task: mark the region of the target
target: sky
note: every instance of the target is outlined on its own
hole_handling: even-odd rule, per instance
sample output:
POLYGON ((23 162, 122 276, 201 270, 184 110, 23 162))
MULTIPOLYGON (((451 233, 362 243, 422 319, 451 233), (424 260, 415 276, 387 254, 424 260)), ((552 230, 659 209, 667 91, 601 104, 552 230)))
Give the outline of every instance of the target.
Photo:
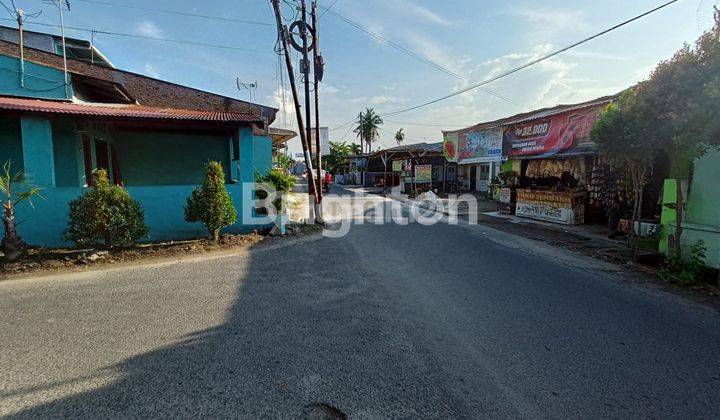
MULTIPOLYGON (((335 128, 348 122, 368 106, 383 114, 438 98, 582 39, 657 6, 666 0, 584 0, 570 1, 548 0, 432 0, 320 0, 321 7, 335 4, 331 10, 441 66, 460 76, 456 77, 433 68, 373 38, 329 13, 320 18, 320 48, 326 63, 324 81, 320 91, 321 125, 335 128)), ((442 132, 558 104, 579 102, 618 92, 648 77, 657 62, 671 57, 685 42, 693 42, 709 24, 713 0, 683 0, 629 25, 537 65, 486 86, 493 94, 478 89, 426 108, 386 118, 376 148, 394 146, 394 132, 403 127, 407 143, 442 141, 442 132)), ((288 84, 280 81, 281 62, 273 52, 277 30, 271 25, 263 26, 115 7, 81 0, 71 0, 71 11, 65 14, 67 26, 252 49, 260 52, 240 51, 99 34, 93 37, 97 46, 118 68, 281 109, 273 126, 295 128, 295 116, 288 84), (236 78, 259 85, 254 92, 237 89, 236 78)), ((99 1, 269 23, 275 23, 269 0, 153 0, 101 0, 99 1)), ((30 21, 58 24, 57 10, 40 0, 16 0, 16 5, 28 12, 43 11, 42 16, 30 21)), ((352 142, 356 138, 349 125, 331 131, 330 140, 352 142)), ((90 33, 68 30, 68 36, 89 39, 90 33)), ((301 151, 299 139, 290 142, 290 152, 301 151)), ((28 29, 54 33, 53 29, 29 25, 28 29)), ((286 5, 282 11, 289 20, 294 10, 286 5)), ((296 71, 299 61, 293 56, 296 71)))

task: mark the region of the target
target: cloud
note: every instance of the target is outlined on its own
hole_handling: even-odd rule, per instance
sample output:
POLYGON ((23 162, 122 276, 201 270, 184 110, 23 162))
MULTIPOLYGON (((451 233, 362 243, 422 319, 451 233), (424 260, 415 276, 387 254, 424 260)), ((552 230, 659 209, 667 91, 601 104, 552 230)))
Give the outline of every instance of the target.
POLYGON ((339 90, 333 86, 326 84, 320 84, 320 93, 324 94, 331 95, 335 94, 339 92, 339 90))
MULTIPOLYGON (((435 39, 428 37, 419 31, 408 28, 403 28, 398 31, 402 37, 411 49, 420 54, 429 60, 440 65, 454 73, 463 76, 466 66, 469 62, 469 58, 464 56, 458 57, 449 52, 447 46, 438 43, 435 39)), ((432 70, 428 66, 428 72, 432 70)))
POLYGON ((144 67, 144 71, 146 75, 151 77, 154 78, 159 78, 159 73, 156 67, 150 63, 146 63, 144 67))
POLYGON ((587 30, 589 26, 582 11, 575 11, 567 8, 561 9, 541 9, 533 7, 527 8, 512 9, 511 14, 525 20, 530 28, 529 37, 536 39, 547 39, 558 34, 562 34, 582 32, 587 30))
POLYGON ((551 52, 554 48, 552 44, 538 44, 532 48, 530 52, 513 52, 497 58, 483 62, 476 68, 468 72, 474 81, 476 73, 483 73, 482 80, 491 78, 499 75, 512 68, 539 58, 551 52), (490 67, 489 72, 484 69, 490 67))
POLYGON ((380 95, 370 98, 369 102, 374 105, 388 104, 397 103, 402 103, 410 101, 405 98, 400 98, 400 97, 380 95))
POLYGON ((632 59, 629 57, 606 53, 587 51, 575 51, 571 50, 564 53, 564 55, 579 58, 584 58, 596 60, 617 61, 629 61, 632 59))
POLYGON ((135 31, 138 35, 157 38, 157 37, 161 37, 164 35, 164 31, 154 23, 148 20, 144 20, 146 21, 142 21, 136 26, 135 31))
POLYGON ((408 0, 396 0, 395 3, 404 14, 410 13, 423 20, 432 23, 444 26, 454 26, 456 23, 445 18, 427 8, 408 0))
POLYGON ((280 87, 274 91, 272 95, 267 97, 267 100, 273 104, 278 110, 276 118, 275 125, 290 129, 297 129, 297 126, 295 118, 295 111, 292 93, 289 89, 284 89, 280 87))

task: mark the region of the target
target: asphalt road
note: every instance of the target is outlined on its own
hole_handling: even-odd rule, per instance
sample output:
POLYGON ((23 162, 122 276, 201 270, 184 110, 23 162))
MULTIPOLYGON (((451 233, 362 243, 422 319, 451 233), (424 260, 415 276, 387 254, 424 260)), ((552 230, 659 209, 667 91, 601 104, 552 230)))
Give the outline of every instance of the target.
POLYGON ((263 247, 228 258, 0 283, 0 415, 12 417, 196 417, 295 418, 333 410, 321 407, 333 406, 351 418, 615 417, 720 418, 720 315, 715 311, 656 289, 642 286, 553 249, 533 251, 515 239, 477 227, 367 224, 353 227, 343 239, 317 238, 278 247, 263 247))

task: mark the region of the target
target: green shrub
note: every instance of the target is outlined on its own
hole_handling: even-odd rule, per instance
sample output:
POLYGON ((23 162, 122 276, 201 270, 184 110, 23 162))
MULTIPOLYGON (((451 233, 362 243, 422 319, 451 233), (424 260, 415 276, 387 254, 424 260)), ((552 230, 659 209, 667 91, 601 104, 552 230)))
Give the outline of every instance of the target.
POLYGON ((235 223, 237 219, 237 212, 230 196, 225 186, 225 176, 221 164, 217 162, 211 161, 205 166, 205 178, 203 186, 197 187, 187 199, 187 204, 185 207, 185 221, 192 223, 202 223, 208 230, 213 240, 218 241, 221 229, 235 223))
POLYGON ((706 250, 707 249, 703 240, 700 240, 691 247, 688 260, 685 260, 678 256, 673 256, 669 258, 667 264, 661 271, 661 276, 671 282, 679 286, 688 286, 694 284, 699 280, 705 269, 706 250))
POLYGON ((295 184, 295 178, 283 171, 278 169, 273 169, 264 176, 256 175, 255 181, 259 183, 266 183, 270 184, 274 187, 276 191, 281 192, 289 192, 294 188, 295 184))
MULTIPOLYGON (((273 169, 263 176, 256 174, 255 178, 255 182, 261 184, 269 184, 279 193, 283 196, 294 188, 295 184, 295 178, 284 171, 279 169, 273 169)), ((273 203, 279 213, 283 213, 286 207, 282 196, 276 199, 273 203)), ((266 198, 266 192, 258 189, 257 194, 257 198, 262 199, 266 198)), ((258 212, 262 214, 267 214, 267 210, 265 209, 258 212)))
POLYGON ((117 245, 128 245, 147 235, 148 229, 144 222, 144 213, 139 202, 132 199, 126 190, 119 186, 111 185, 106 170, 97 170, 93 176, 93 184, 90 189, 69 204, 69 226, 64 235, 65 239, 75 242, 79 246, 92 246, 101 243, 110 248, 117 245))
POLYGON ((292 168, 296 163, 296 161, 291 157, 287 155, 282 154, 277 157, 277 159, 276 164, 277 168, 288 170, 292 168))

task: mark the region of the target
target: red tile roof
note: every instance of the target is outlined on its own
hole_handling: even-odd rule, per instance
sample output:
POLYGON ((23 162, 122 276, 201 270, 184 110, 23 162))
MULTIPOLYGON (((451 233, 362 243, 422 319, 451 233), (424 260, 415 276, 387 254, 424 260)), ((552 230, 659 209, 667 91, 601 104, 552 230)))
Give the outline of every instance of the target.
POLYGON ((0 110, 7 110, 56 114, 81 115, 105 117, 116 117, 136 119, 158 119, 204 121, 225 122, 261 122, 261 116, 237 112, 221 112, 151 107, 132 104, 117 104, 79 103, 6 97, 0 96, 0 110))

